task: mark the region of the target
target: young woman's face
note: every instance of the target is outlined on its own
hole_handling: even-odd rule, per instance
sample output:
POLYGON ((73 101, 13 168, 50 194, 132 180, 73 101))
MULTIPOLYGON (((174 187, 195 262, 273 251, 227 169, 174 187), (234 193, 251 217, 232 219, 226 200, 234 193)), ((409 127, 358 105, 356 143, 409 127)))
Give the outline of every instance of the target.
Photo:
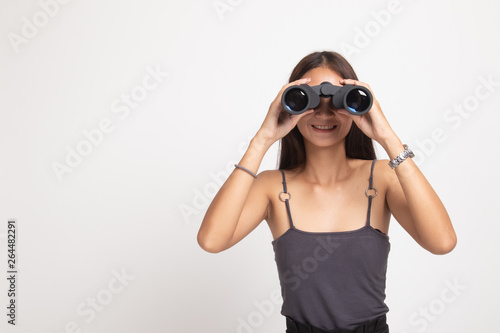
MULTIPOLYGON (((315 145, 322 147, 330 146, 338 143, 344 140, 348 133, 351 127, 352 121, 347 115, 339 114, 335 108, 331 104, 331 97, 326 98, 321 97, 320 103, 314 112, 301 118, 297 124, 297 126, 304 139, 315 145)), ((303 78, 311 78, 309 86, 315 86, 327 81, 337 86, 342 86, 339 82, 343 78, 337 73, 328 68, 322 67, 318 67, 309 71, 304 74, 303 78)))

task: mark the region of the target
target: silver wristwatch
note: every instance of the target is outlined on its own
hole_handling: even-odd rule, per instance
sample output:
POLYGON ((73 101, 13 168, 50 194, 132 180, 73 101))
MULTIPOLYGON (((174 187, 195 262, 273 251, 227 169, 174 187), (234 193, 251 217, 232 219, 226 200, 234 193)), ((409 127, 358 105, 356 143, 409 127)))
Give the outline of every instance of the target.
POLYGON ((398 155, 398 156, 388 163, 391 168, 394 169, 405 160, 408 158, 412 158, 415 156, 413 152, 413 151, 410 150, 406 144, 404 144, 403 147, 404 147, 404 151, 398 155))

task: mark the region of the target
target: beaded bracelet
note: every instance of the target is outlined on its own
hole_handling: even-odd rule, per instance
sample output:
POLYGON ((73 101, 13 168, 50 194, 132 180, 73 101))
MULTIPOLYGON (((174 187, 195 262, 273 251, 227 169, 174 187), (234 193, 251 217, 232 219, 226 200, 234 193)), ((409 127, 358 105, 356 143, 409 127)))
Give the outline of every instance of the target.
POLYGON ((233 165, 237 168, 242 170, 245 171, 251 175, 255 178, 257 178, 257 175, 248 169, 244 167, 237 164, 233 165))

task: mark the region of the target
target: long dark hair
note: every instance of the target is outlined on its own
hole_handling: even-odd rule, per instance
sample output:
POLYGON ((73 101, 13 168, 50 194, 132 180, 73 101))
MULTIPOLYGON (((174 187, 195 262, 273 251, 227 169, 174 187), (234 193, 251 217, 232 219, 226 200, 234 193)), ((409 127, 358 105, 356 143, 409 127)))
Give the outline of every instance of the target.
MULTIPOLYGON (((300 61, 293 70, 288 81, 291 82, 300 79, 307 72, 312 69, 319 67, 326 67, 339 74, 342 78, 358 80, 357 76, 352 67, 345 58, 336 52, 326 51, 310 53, 300 61)), ((306 156, 305 147, 302 135, 296 125, 289 133, 280 140, 279 169, 292 169, 304 167, 306 156)), ((376 156, 372 139, 365 135, 353 122, 349 132, 346 137, 345 141, 346 157, 368 160, 376 159, 376 156)))

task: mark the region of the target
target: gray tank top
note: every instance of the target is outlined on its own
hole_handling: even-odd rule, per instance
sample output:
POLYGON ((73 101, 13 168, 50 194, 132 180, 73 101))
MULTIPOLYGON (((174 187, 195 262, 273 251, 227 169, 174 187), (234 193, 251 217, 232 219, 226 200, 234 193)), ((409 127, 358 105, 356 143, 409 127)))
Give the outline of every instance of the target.
POLYGON ((354 329, 357 325, 385 314, 389 311, 385 301, 385 286, 388 256, 390 248, 389 236, 374 228, 370 224, 371 203, 376 194, 373 184, 373 174, 374 160, 371 166, 369 185, 365 193, 368 198, 366 225, 356 230, 340 232, 309 232, 300 230, 294 227, 290 210, 291 197, 287 190, 284 170, 280 170, 283 177, 283 193, 280 197, 285 203, 291 228, 272 242, 279 276, 283 301, 281 314, 294 320, 326 330, 340 329, 354 329))

